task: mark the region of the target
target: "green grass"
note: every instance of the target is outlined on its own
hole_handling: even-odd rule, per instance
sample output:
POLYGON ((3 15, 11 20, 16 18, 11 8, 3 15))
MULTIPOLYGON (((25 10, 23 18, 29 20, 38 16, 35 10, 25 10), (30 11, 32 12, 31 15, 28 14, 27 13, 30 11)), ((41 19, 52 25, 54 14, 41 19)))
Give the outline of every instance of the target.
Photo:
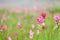
POLYGON ((35 12, 34 11, 34 16, 32 18, 31 13, 29 13, 25 16, 24 15, 24 13, 22 12, 18 14, 17 15, 14 11, 12 14, 8 11, 4 9, 5 10, 0 10, 0 20, 3 18, 1 17, 3 13, 6 13, 7 15, 7 19, 3 21, 5 22, 1 23, 0 22, 0 27, 3 25, 7 25, 8 27, 8 29, 3 31, 2 33, 0 30, 0 40, 8 40, 6 39, 10 36, 12 39, 13 40, 60 40, 60 25, 59 28, 55 29, 57 30, 53 30, 54 26, 55 26, 55 22, 51 14, 47 14, 45 21, 45 25, 46 24, 44 29, 40 30, 39 36, 38 34, 37 36, 36 31, 38 26, 37 25, 36 16, 39 16, 39 14, 35 12), (34 32, 34 36, 33 39, 30 39, 29 36, 29 31, 31 28, 34 32), (18 22, 20 22, 23 26, 22 32, 21 30, 20 30, 18 26, 18 22), (15 32, 18 32, 18 37, 17 39, 14 35, 15 32), (32 22, 35 26, 35 28, 33 30, 32 28, 31 24, 32 26, 32 22), (24 19, 24 16, 26 19, 26 21, 22 20, 24 19), (7 30, 9 33, 10 34, 7 34, 7 30), (9 18, 8 19, 8 17, 9 17, 9 18), (19 21, 19 19, 20 19, 20 20, 19 21))

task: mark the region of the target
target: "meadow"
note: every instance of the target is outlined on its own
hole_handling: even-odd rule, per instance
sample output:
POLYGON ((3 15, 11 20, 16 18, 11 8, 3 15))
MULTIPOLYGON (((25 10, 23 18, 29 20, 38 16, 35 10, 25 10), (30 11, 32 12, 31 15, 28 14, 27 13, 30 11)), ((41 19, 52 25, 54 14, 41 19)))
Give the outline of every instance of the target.
POLYGON ((46 10, 45 11, 40 9, 41 8, 35 7, 31 9, 30 10, 26 8, 20 10, 19 8, 19 10, 17 9, 12 12, 6 9, 0 9, 0 40, 60 40, 60 9, 58 8, 53 7, 55 8, 49 8, 46 10))

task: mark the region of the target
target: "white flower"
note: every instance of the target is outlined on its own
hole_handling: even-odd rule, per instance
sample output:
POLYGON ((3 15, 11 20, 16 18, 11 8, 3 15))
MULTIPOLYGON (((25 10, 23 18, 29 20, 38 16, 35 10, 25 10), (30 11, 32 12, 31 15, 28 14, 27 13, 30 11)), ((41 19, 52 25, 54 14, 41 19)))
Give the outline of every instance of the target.
POLYGON ((45 23, 43 21, 42 26, 45 26, 45 23))

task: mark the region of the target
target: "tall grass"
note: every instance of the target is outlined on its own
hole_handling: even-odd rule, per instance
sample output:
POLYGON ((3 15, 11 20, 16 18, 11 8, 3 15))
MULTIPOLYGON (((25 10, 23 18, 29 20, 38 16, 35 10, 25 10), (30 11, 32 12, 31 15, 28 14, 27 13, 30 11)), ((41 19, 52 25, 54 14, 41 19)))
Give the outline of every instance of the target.
POLYGON ((47 14, 46 18, 45 19, 45 28, 41 30, 39 29, 41 28, 38 29, 38 25, 36 24, 38 24, 36 19, 39 15, 40 16, 37 12, 32 13, 34 14, 33 17, 29 11, 25 16, 24 12, 21 12, 17 14, 18 13, 14 12, 10 13, 9 11, 4 9, 5 10, 0 10, 0 27, 3 25, 8 27, 3 30, 5 31, 0 31, 0 40, 8 40, 8 37, 11 37, 12 39, 13 40, 60 40, 60 27, 59 25, 59 28, 58 28, 54 30, 52 29, 54 28, 56 24, 54 18, 53 20, 52 14, 47 14), (32 39, 30 38, 29 37, 29 31, 32 30, 33 30, 34 34, 32 39), (2 16, 4 13, 7 14, 6 20, 5 18, 1 24, 2 16), (18 25, 18 23, 22 24, 22 29, 21 31, 18 25), (15 37, 14 34, 16 31, 18 33, 18 37, 15 37), (38 36, 36 31, 37 30, 37 28, 39 31, 39 32, 38 36), (32 24, 34 24, 34 28, 32 28, 32 24))

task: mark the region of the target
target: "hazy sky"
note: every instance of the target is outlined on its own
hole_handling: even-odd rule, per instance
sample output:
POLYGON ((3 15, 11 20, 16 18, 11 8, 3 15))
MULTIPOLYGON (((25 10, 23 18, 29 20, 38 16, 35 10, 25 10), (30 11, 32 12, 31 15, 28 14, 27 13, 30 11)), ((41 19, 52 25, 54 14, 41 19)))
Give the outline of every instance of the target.
MULTIPOLYGON (((22 5, 26 6, 39 5, 48 5, 49 3, 49 5, 53 3, 55 1, 53 0, 37 0, 39 1, 35 0, 0 0, 0 6, 17 6, 15 5, 20 6, 24 6, 22 5)), ((59 5, 60 1, 58 1, 58 3, 59 5)), ((57 2, 56 0, 55 2, 57 2)))
POLYGON ((18 4, 16 5, 25 4, 23 5, 35 4, 39 2, 42 3, 47 2, 49 1, 43 0, 37 0, 39 1, 35 0, 0 0, 0 4, 5 4, 14 5, 18 4))

